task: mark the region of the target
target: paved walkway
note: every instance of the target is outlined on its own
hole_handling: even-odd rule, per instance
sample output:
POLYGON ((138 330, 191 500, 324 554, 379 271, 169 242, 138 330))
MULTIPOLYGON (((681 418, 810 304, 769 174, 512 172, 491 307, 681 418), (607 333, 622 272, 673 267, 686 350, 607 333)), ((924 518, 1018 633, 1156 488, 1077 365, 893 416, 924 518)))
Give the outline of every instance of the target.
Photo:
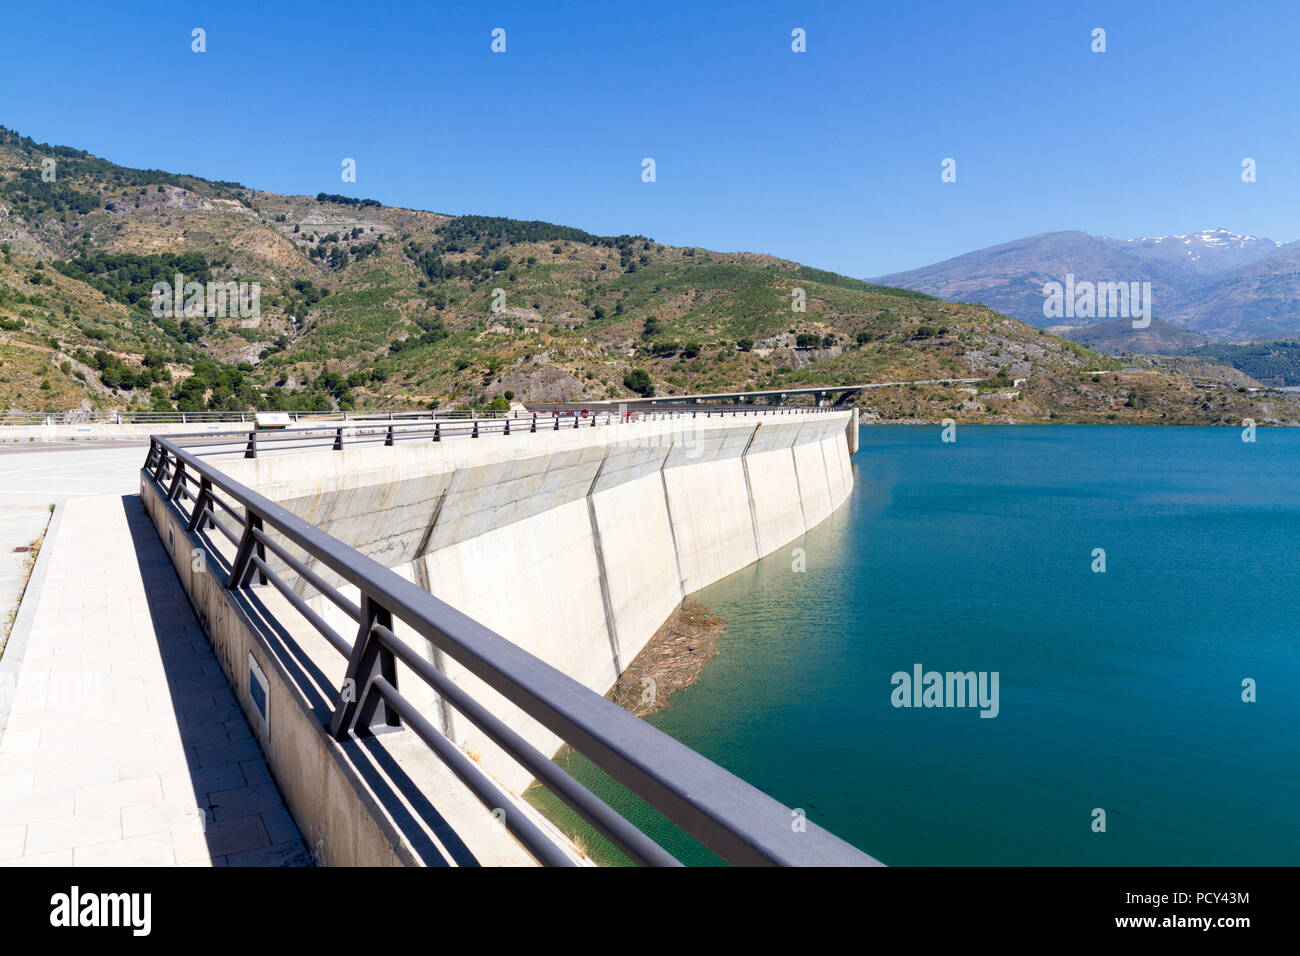
POLYGON ((7 615, 17 603, 26 574, 27 546, 44 532, 50 517, 50 505, 74 497, 130 492, 138 486, 137 472, 146 454, 147 442, 80 442, 0 442, 0 615, 7 615))
POLYGON ((259 749, 202 632, 156 532, 136 496, 104 496, 69 498, 45 546, 49 549, 44 581, 23 602, 36 601, 30 631, 15 634, 9 652, 22 655, 16 687, 0 687, 13 697, 0 737, 0 865, 311 865, 310 858, 272 780, 259 749))

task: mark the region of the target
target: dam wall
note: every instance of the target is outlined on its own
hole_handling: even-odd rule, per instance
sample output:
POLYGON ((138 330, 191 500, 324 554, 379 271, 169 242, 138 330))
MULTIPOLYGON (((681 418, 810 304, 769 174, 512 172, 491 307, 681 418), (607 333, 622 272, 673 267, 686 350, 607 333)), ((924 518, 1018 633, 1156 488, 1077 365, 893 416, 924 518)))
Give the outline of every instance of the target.
MULTIPOLYGON (((362 446, 221 462, 221 470, 400 574, 595 691, 604 694, 685 597, 797 539, 842 504, 852 490, 849 438, 856 413, 794 413, 762 416, 680 418, 444 441, 362 446)), ((429 718, 508 788, 519 793, 532 778, 438 696, 399 668, 399 683, 429 718)), ((562 742, 449 659, 399 628, 397 634, 544 753, 554 753, 562 742)), ((336 630, 351 637, 356 625, 287 568, 270 561, 336 630)), ((317 564, 311 568, 333 585, 343 582, 317 564)))

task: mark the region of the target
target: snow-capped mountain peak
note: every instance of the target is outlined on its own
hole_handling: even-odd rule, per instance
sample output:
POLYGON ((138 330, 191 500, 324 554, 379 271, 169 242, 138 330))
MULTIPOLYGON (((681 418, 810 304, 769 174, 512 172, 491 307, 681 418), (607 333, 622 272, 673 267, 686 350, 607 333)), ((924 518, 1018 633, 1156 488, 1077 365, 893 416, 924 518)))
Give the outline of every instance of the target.
POLYGON ((1111 241, 1121 244, 1140 257, 1160 260, 1185 267, 1202 274, 1212 274, 1229 271, 1270 255, 1285 243, 1238 233, 1222 227, 1186 234, 1160 236, 1111 241))

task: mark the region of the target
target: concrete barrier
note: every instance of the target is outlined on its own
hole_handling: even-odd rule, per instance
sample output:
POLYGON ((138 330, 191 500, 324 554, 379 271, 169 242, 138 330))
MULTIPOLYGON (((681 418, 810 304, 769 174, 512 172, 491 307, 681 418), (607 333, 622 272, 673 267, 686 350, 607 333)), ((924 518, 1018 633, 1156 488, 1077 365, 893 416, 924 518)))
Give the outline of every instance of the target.
MULTIPOLYGON (((799 537, 838 507, 853 489, 848 436, 854 414, 848 412, 724 418, 684 418, 453 441, 364 446, 223 462, 222 470, 394 570, 597 692, 604 693, 686 595, 721 579, 799 537)), ((520 793, 531 776, 400 667, 399 684, 436 724, 512 792, 520 793)), ((408 638, 413 646, 539 749, 552 754, 561 742, 456 664, 433 652, 422 639, 408 638)), ((350 636, 355 624, 300 580, 294 586, 335 629, 350 636)), ((317 565, 314 569, 333 584, 338 578, 317 565)))

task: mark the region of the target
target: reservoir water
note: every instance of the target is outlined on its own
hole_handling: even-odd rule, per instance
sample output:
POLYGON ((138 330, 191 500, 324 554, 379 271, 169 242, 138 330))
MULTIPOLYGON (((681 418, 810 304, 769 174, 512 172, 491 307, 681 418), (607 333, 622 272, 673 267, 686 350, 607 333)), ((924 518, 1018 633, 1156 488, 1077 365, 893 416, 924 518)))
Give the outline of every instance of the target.
MULTIPOLYGON (((851 500, 805 537, 693 596, 728 623, 717 657, 650 722, 889 865, 1296 865, 1300 851, 1300 430, 1260 429, 1248 444, 1239 429, 1056 426, 958 427, 952 444, 934 427, 863 427, 851 500), (983 719, 977 707, 895 707, 893 676, 924 670, 998 674, 998 715, 983 719), (1254 681, 1256 701, 1243 702, 1243 681, 1254 681), (1094 831, 1097 809, 1105 810, 1105 832, 1094 831)), ((571 756, 565 766, 688 863, 713 863, 712 857, 581 759, 571 756)), ((544 793, 533 795, 554 817, 580 833, 602 863, 618 856, 544 793)))

